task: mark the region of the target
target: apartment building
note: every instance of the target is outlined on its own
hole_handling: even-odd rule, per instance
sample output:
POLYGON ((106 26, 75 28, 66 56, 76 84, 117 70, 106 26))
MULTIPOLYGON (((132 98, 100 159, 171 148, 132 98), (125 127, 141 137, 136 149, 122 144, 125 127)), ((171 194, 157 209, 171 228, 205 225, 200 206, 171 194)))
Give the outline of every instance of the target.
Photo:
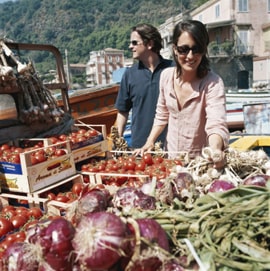
POLYGON ((171 49, 170 44, 173 26, 178 22, 186 18, 202 21, 207 27, 210 39, 208 51, 211 62, 212 69, 218 73, 223 78, 226 89, 246 89, 256 85, 265 84, 269 84, 270 74, 270 63, 269 59, 270 45, 270 0, 211 0, 195 9, 190 11, 168 19, 164 24, 159 27, 164 43, 163 56, 167 57, 171 57, 171 49))
POLYGON ((120 68, 124 67, 124 51, 122 50, 108 48, 103 50, 97 51, 90 51, 90 58, 86 65, 86 75, 87 87, 90 87, 98 85, 104 85, 112 83, 112 72, 120 68))

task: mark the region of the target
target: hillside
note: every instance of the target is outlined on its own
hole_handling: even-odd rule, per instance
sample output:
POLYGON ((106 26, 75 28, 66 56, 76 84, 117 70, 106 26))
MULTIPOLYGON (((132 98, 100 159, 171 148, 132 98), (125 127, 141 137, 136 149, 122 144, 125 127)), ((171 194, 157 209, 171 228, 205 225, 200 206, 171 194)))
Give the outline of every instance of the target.
MULTIPOLYGON (((154 0, 135 0, 131 1, 127 0, 51 0, 19 0, 14 2, 10 1, 0 4, 0 37, 5 37, 16 42, 25 43, 39 43, 54 44, 63 55, 66 48, 68 50, 70 63, 85 63, 88 59, 90 51, 103 49, 109 47, 125 50, 125 56, 129 57, 128 46, 130 28, 135 24, 142 22, 147 22, 157 26, 162 23, 171 16, 181 13, 182 6, 185 11, 207 0, 164 0, 159 2, 154 0)), ((41 54, 35 61, 46 66, 46 54, 41 54)))

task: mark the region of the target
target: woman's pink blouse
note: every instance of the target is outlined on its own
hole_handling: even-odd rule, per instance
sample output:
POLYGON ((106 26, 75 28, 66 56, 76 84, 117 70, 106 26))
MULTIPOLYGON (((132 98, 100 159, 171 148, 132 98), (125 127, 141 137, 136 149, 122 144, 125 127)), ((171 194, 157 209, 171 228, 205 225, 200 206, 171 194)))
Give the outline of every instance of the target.
POLYGON ((210 71, 207 76, 201 79, 196 85, 192 94, 182 107, 178 106, 176 95, 173 85, 174 79, 175 67, 171 68, 168 68, 162 72, 160 80, 160 92, 155 115, 154 126, 168 124, 167 143, 167 149, 171 157, 177 156, 177 152, 187 151, 192 156, 199 155, 203 147, 207 146, 207 139, 210 134, 217 134, 223 137, 225 149, 228 145, 229 135, 226 119, 226 111, 224 87, 222 79, 216 74, 210 71))

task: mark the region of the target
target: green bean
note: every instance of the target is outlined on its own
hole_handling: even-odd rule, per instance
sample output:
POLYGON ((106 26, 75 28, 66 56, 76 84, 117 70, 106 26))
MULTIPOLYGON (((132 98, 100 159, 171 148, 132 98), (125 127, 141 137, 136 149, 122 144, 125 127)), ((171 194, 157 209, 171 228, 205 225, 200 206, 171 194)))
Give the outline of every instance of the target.
POLYGON ((258 260, 262 262, 270 262, 270 252, 265 250, 253 241, 251 240, 238 240, 235 238, 233 238, 232 242, 238 249, 244 253, 254 257, 256 258, 256 262, 258 260))

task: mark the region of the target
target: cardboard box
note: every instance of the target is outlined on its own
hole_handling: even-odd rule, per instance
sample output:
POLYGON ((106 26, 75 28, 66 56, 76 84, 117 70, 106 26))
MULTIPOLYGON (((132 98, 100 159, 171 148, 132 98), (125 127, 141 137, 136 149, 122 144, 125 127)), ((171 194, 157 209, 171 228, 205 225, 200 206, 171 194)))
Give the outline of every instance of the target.
POLYGON ((74 156, 74 160, 76 164, 77 163, 90 158, 99 154, 100 154, 104 153, 108 151, 108 142, 106 132, 106 126, 104 125, 89 125, 82 123, 78 124, 73 125, 79 129, 94 129, 100 132, 97 136, 89 139, 85 141, 74 144, 71 144, 72 152, 74 156))
MULTIPOLYGON (((70 143, 71 148, 74 158, 74 162, 77 163, 108 151, 108 142, 106 132, 106 125, 89 125, 82 123, 79 124, 74 124, 74 131, 81 129, 89 130, 93 129, 98 131, 98 135, 76 143, 70 143)), ((25 147, 31 147, 37 144, 42 144, 45 146, 50 146, 52 143, 50 138, 35 138, 31 139, 18 139, 16 143, 18 146, 25 147)))
MULTIPOLYGON (((16 192, 31 193, 38 190, 53 184, 63 179, 71 176, 77 173, 76 171, 73 154, 72 154, 70 146, 70 142, 66 141, 68 142, 63 142, 52 145, 49 147, 62 148, 65 146, 66 154, 61 156, 55 157, 41 163, 33 165, 31 163, 31 155, 39 149, 32 150, 20 154, 21 164, 15 164, 7 162, 0 162, 0 181, 2 190, 6 190, 16 192)), ((45 149, 48 147, 43 147, 41 149, 45 149)))

